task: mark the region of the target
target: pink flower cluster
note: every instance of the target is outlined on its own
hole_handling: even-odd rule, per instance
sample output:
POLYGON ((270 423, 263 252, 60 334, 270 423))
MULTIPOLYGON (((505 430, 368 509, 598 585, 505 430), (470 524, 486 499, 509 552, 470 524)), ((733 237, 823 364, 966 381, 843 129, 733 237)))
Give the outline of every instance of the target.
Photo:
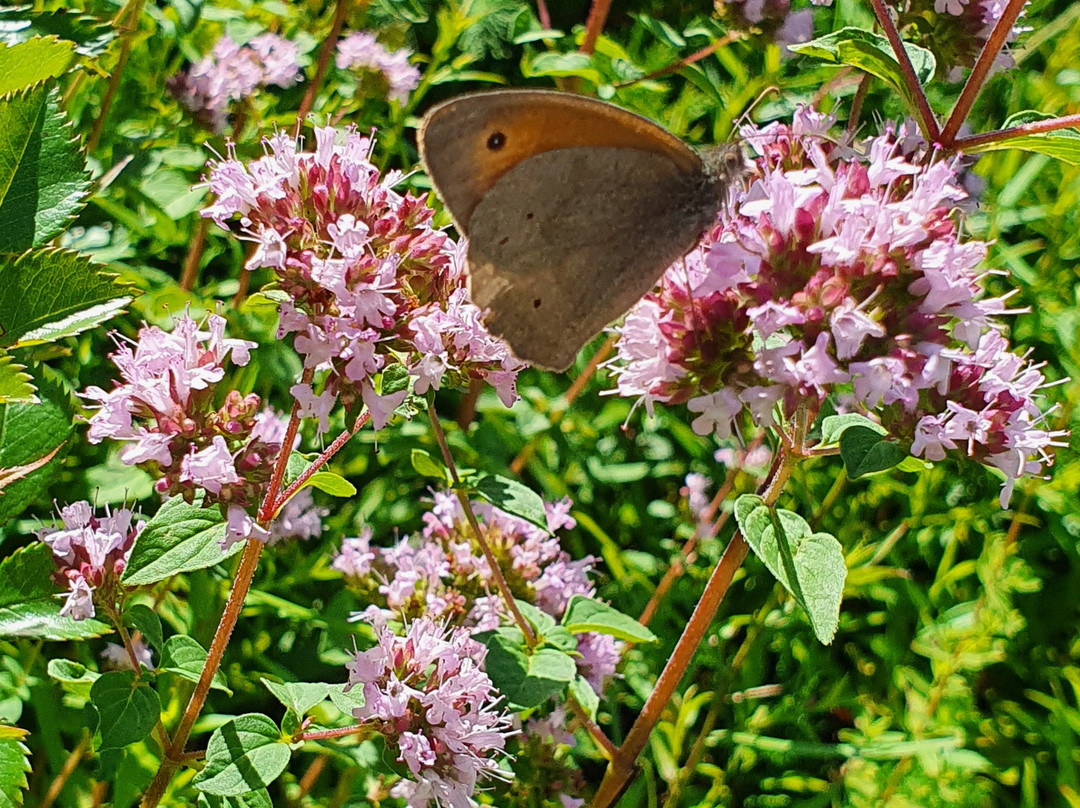
POLYGON ((800 402, 834 393, 850 396, 856 409, 875 413, 893 436, 909 443, 913 454, 936 461, 953 448, 1004 473, 1003 506, 1019 476, 1038 472, 1052 461, 1048 451, 1060 434, 1047 430, 1035 396, 1046 383, 1038 367, 1009 352, 1007 342, 995 329, 993 317, 1006 312, 1003 298, 980 298, 981 265, 988 245, 961 238, 955 207, 966 195, 957 183, 955 163, 923 153, 906 128, 871 139, 862 155, 822 138, 832 120, 803 108, 790 126, 777 124, 742 132, 757 155, 757 178, 734 198, 731 209, 693 253, 667 271, 658 291, 647 296, 625 319, 614 366, 619 392, 646 402, 688 403, 695 432, 729 438, 744 410, 759 424, 772 424, 777 413, 789 418, 800 402))
POLYGON ((178 100, 200 120, 219 132, 224 130, 230 103, 250 96, 258 89, 265 86, 290 87, 301 78, 298 62, 299 52, 294 43, 275 34, 265 33, 254 38, 244 45, 239 45, 226 35, 218 40, 210 54, 170 79, 167 86, 178 100))
POLYGON ((96 444, 108 438, 129 444, 119 456, 126 465, 139 465, 158 478, 154 488, 164 496, 180 495, 191 503, 198 491, 206 491, 205 504, 218 503, 228 511, 231 540, 253 536, 266 537, 266 532, 252 521, 247 512, 260 502, 284 436, 284 425, 278 416, 262 408, 259 396, 230 390, 221 407, 215 407, 219 383, 224 379, 227 360, 242 366, 248 363, 254 343, 224 337, 225 319, 215 314, 207 318, 208 331, 203 331, 190 316, 177 317, 171 333, 149 325, 140 330, 137 341, 129 345, 116 336, 118 349, 111 357, 122 378, 110 392, 91 385, 81 396, 100 405, 89 421, 88 441, 96 444))
POLYGON ((280 288, 289 299, 281 305, 279 337, 295 334, 294 345, 307 368, 326 372, 319 393, 310 385, 295 385, 292 391, 301 406, 301 416, 318 418, 320 431, 329 429, 329 412, 337 399, 352 413, 366 404, 376 429, 382 428, 407 395, 407 390, 383 391, 377 385, 381 372, 394 365, 406 368, 419 395, 446 383, 467 385, 472 379, 488 379, 508 406, 516 399, 515 382, 520 363, 483 327, 479 311, 466 298, 463 248, 430 225, 432 214, 423 197, 401 196, 392 189, 401 176, 395 172, 382 179, 370 159, 372 141, 349 128, 340 140, 330 127, 315 129, 315 152, 300 152, 301 143, 280 133, 265 141, 267 154, 247 165, 237 159, 230 143, 228 159, 211 161, 208 183, 217 200, 202 213, 222 225, 237 215, 245 235, 258 244, 247 268, 269 267, 276 272, 280 288))
MULTIPOLYGON (((345 574, 353 587, 380 608, 385 619, 399 614, 411 619, 423 615, 479 631, 492 630, 508 619, 508 613, 493 580, 490 566, 478 545, 455 494, 436 491, 432 510, 424 514, 425 527, 417 540, 407 536, 390 548, 372 547, 370 529, 358 537, 345 539, 331 567, 345 574)), ((471 505, 514 597, 533 604, 559 620, 572 595, 595 596, 595 589, 589 579, 595 559, 588 557, 575 562, 561 547, 554 531, 576 525, 569 515, 570 502, 546 503, 548 532, 481 501, 471 505)), ((613 675, 620 658, 622 644, 607 635, 587 633, 578 636, 578 670, 599 693, 606 680, 613 675)))
POLYGON ((94 597, 96 593, 108 603, 115 604, 122 575, 135 540, 146 523, 140 519, 136 520, 132 511, 124 508, 101 517, 95 516, 89 502, 79 501, 60 509, 63 528, 45 528, 37 532, 39 539, 49 546, 52 551, 57 570, 54 576, 57 582, 69 590, 60 614, 77 620, 95 617, 94 597))
POLYGON ((512 731, 509 717, 497 706, 498 696, 482 666, 487 651, 462 628, 449 628, 428 618, 417 618, 407 625, 404 637, 398 637, 379 619, 374 624, 378 645, 357 655, 347 666, 350 672, 348 687, 361 686, 365 704, 354 710, 354 716, 385 737, 389 747, 408 768, 413 778, 400 780, 391 791, 391 796, 405 799, 409 807, 422 808, 432 803, 453 808, 473 808, 471 797, 481 779, 501 776, 498 760, 512 731))
POLYGON ((339 41, 337 47, 336 64, 339 69, 365 69, 381 73, 387 84, 387 97, 403 105, 407 102, 409 94, 420 82, 420 71, 408 62, 411 51, 404 49, 391 51, 377 41, 374 35, 365 31, 357 31, 350 34, 339 41))

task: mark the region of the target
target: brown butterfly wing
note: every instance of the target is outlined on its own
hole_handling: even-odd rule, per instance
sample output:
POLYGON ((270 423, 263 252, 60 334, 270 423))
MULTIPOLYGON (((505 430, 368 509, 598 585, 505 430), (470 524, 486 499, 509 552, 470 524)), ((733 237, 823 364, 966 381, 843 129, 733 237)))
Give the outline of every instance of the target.
POLYGON ((665 154, 626 148, 582 147, 544 152, 521 162, 506 171, 478 202, 470 220, 468 256, 471 298, 479 308, 491 310, 486 326, 508 342, 516 356, 537 366, 565 371, 585 343, 622 314, 655 285, 663 270, 691 250, 705 228, 714 223, 720 203, 715 188, 702 172, 688 172, 665 154))
POLYGON ((421 160, 461 231, 471 236, 470 225, 475 208, 505 173, 525 159, 551 150, 579 147, 629 148, 665 156, 681 171, 698 174, 702 169, 701 159, 685 144, 653 122, 605 102, 571 94, 540 90, 506 90, 458 96, 428 111, 418 133, 421 160))

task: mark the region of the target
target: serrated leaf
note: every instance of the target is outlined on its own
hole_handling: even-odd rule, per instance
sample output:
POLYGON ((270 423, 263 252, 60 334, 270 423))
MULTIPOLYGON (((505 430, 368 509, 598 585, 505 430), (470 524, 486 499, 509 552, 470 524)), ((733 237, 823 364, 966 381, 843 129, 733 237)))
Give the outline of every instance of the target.
MULTIPOLYGON (((1002 150, 1015 149, 1046 155, 1072 165, 1080 165, 1080 131, 1074 128, 1036 134, 1022 134, 1004 140, 964 147, 964 152, 969 153, 979 153, 1002 150)), ((1031 110, 1015 113, 1008 118, 1002 128, 1006 129, 1028 123, 1052 119, 1056 116, 1031 110)))
POLYGON ((15 726, 0 726, 0 804, 3 808, 22 805, 24 796, 23 792, 28 786, 27 774, 31 771, 29 760, 30 751, 23 741, 29 733, 25 730, 15 726))
POLYGON ((0 403, 36 403, 36 388, 31 382, 32 378, 24 366, 14 361, 14 357, 0 351, 0 403))
POLYGON ((125 585, 134 586, 155 583, 176 574, 214 566, 242 550, 244 544, 240 541, 222 553, 221 542, 225 536, 226 524, 217 508, 204 508, 196 504, 189 505, 179 496, 167 501, 147 524, 136 539, 122 578, 125 585))
POLYGON ((517 516, 548 531, 547 518, 543 499, 533 491, 519 482, 497 475, 483 475, 476 481, 475 490, 480 497, 507 513, 517 516))
POLYGON ((604 634, 632 643, 656 642, 657 638, 648 628, 629 616, 598 600, 576 594, 570 600, 563 615, 562 624, 567 630, 575 634, 590 632, 604 634))
POLYGON ((355 487, 343 477, 333 472, 317 472, 306 480, 300 490, 305 487, 313 487, 335 497, 344 498, 352 497, 357 493, 355 487))
POLYGON ((60 683, 64 690, 89 699, 92 684, 102 675, 98 672, 93 671, 78 663, 64 659, 51 659, 47 667, 48 675, 60 683))
POLYGON ((163 633, 161 619, 152 609, 144 604, 135 604, 128 607, 124 613, 124 619, 127 625, 139 631, 148 645, 160 652, 163 646, 163 633))
POLYGON ((325 683, 276 683, 264 678, 259 679, 280 703, 291 710, 298 716, 302 716, 309 710, 329 697, 330 685, 325 683))
MULTIPOLYGON (((178 634, 171 637, 165 643, 159 668, 191 681, 198 683, 207 657, 207 651, 192 637, 178 634)), ((221 690, 231 696, 233 692, 227 685, 223 674, 219 668, 211 681, 211 689, 221 690)))
POLYGON ((45 244, 64 230, 82 208, 89 188, 89 178, 77 140, 59 107, 59 95, 50 82, 0 100, 0 252, 16 253, 45 244))
POLYGON ((849 477, 855 479, 861 476, 890 469, 900 463, 909 453, 894 442, 887 440, 880 432, 865 426, 856 425, 845 430, 840 438, 840 454, 849 477))
MULTIPOLYGON (((804 43, 789 45, 791 51, 838 65, 849 65, 886 81, 902 94, 911 110, 915 109, 915 102, 905 81, 888 39, 882 35, 854 27, 846 27, 839 30, 804 43)), ((925 85, 936 72, 936 59, 931 51, 905 41, 904 46, 920 84, 925 85)))
POLYGON ((145 679, 137 678, 132 670, 103 673, 91 687, 90 696, 91 702, 98 714, 98 729, 101 735, 101 749, 118 749, 141 740, 148 736, 159 719, 161 707, 158 696, 145 679))
POLYGON ((21 478, 8 483, 0 500, 0 524, 4 524, 32 503, 39 501, 61 468, 73 428, 71 423, 73 416, 68 395, 53 382, 40 378, 35 378, 38 402, 0 404, 0 468, 11 469, 32 464, 53 453, 52 459, 43 466, 21 478))
POLYGON ((226 797, 205 793, 200 793, 195 808, 273 808, 273 803, 266 789, 260 789, 239 795, 226 797))
POLYGON ((599 709, 600 699, 598 695, 586 679, 578 674, 570 685, 570 693, 578 703, 586 712, 591 719, 595 720, 599 709))
POLYGON ((496 688, 507 697, 510 708, 515 710, 536 707, 555 694, 564 691, 577 675, 575 661, 564 652, 548 647, 543 647, 529 653, 522 634, 517 628, 501 628, 494 631, 474 635, 489 648, 484 667, 496 688))
POLYGON ((132 288, 116 282, 116 276, 109 273, 86 257, 74 252, 56 249, 28 251, 22 255, 0 254, 0 325, 4 329, 0 341, 3 346, 26 345, 52 341, 71 336, 98 325, 114 316, 132 300, 132 288))
POLYGON ((411 452, 410 457, 411 464, 414 470, 421 475, 427 477, 442 480, 446 480, 447 477, 445 468, 439 463, 427 452, 423 450, 414 448, 411 452))
POLYGON ((839 609, 847 572, 842 548, 836 538, 826 533, 813 533, 809 525, 795 513, 781 509, 773 510, 757 495, 742 495, 735 502, 735 516, 744 537, 757 556, 806 612, 816 636, 824 644, 832 643, 838 625, 839 609))
POLYGON ((266 787, 283 772, 291 756, 291 750, 283 740, 275 723, 263 714, 245 714, 229 721, 213 732, 206 751, 206 765, 192 782, 200 791, 221 796, 237 796, 266 787))
POLYGON ((60 40, 54 37, 32 39, 28 41, 12 45, 0 42, 0 95, 21 91, 61 75, 67 70, 74 58, 74 43, 60 40))
POLYGON ((59 614, 63 604, 59 589, 50 577, 55 568, 51 550, 41 542, 17 550, 0 563, 0 637, 28 637, 52 640, 82 639, 100 636, 110 631, 109 626, 94 619, 77 621, 59 614))
POLYGON ((31 13, 27 5, 0 9, 0 41, 12 45, 28 41, 33 38, 53 35, 60 39, 75 42, 76 52, 83 56, 93 59, 102 55, 110 42, 116 37, 112 26, 74 10, 59 9, 48 12, 31 13))
POLYGON ((820 445, 826 446, 838 444, 845 430, 854 427, 859 426, 873 430, 881 435, 887 435, 887 430, 883 427, 865 416, 857 413, 846 413, 848 414, 835 415, 827 417, 821 422, 820 431, 821 429, 820 445))

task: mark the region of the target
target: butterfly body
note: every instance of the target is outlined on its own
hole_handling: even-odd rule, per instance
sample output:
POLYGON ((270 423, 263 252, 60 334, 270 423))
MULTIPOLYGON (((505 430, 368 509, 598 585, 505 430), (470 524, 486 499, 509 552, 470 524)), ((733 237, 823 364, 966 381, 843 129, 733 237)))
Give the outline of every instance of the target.
POLYGON ((653 287, 665 268, 687 253, 714 221, 727 192, 728 178, 708 170, 695 151, 657 125, 610 104, 567 94, 545 91, 515 90, 461 96, 438 106, 427 114, 419 136, 423 161, 460 230, 469 237, 468 258, 470 292, 477 307, 488 310, 488 329, 506 340, 516 356, 537 366, 565 370, 585 343, 653 287))

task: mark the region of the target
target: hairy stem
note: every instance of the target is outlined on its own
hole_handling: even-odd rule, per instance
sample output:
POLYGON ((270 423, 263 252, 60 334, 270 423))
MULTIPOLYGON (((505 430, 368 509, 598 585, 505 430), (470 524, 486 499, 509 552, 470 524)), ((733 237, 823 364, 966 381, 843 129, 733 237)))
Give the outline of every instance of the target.
POLYGON ((905 82, 916 104, 916 109, 923 133, 930 142, 938 142, 941 132, 913 66, 894 22, 883 0, 869 0, 881 27, 892 47, 905 82))

